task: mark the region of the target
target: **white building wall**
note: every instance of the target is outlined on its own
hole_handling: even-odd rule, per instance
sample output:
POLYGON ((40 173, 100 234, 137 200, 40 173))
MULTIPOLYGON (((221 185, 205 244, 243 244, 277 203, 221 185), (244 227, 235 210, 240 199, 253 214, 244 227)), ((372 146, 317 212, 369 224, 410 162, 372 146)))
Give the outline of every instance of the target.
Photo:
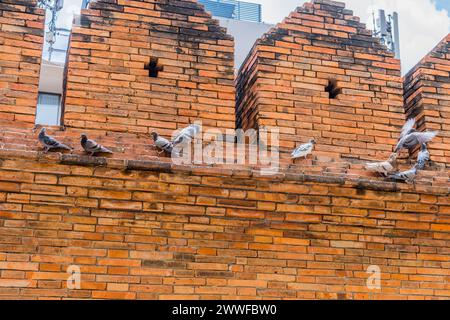
POLYGON ((223 18, 215 17, 219 22, 222 27, 227 28, 229 34, 231 34, 235 39, 235 66, 236 70, 238 70, 246 58, 248 54, 252 48, 256 40, 261 37, 264 33, 268 32, 275 25, 268 24, 243 21, 223 18))

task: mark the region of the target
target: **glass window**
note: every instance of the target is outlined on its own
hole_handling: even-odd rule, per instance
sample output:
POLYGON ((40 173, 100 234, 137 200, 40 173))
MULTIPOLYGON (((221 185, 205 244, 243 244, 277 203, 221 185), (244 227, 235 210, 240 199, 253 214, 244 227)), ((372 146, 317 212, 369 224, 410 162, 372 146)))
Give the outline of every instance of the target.
POLYGON ((60 125, 61 111, 61 106, 60 102, 61 100, 61 96, 57 94, 39 93, 38 103, 37 107, 36 118, 36 124, 49 125, 60 125))

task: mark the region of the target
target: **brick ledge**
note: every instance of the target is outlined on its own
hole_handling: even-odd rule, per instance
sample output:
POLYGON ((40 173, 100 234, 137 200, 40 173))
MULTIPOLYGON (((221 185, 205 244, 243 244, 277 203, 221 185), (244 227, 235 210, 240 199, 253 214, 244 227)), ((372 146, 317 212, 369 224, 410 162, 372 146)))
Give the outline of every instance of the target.
POLYGON ((420 181, 413 185, 402 183, 366 178, 356 177, 355 175, 326 173, 324 174, 314 174, 300 173, 294 169, 283 169, 274 176, 261 175, 259 168, 248 166, 221 167, 208 165, 175 165, 168 161, 152 160, 132 160, 112 159, 101 157, 82 156, 73 154, 53 153, 44 154, 43 152, 0 149, 0 161, 3 159, 26 159, 44 163, 99 167, 105 167, 122 170, 150 171, 166 173, 196 174, 200 175, 239 178, 253 178, 261 180, 269 180, 276 182, 318 183, 323 184, 338 185, 348 187, 353 187, 362 190, 370 190, 384 192, 413 192, 417 191, 431 194, 450 195, 450 187, 440 186, 436 186, 420 181))

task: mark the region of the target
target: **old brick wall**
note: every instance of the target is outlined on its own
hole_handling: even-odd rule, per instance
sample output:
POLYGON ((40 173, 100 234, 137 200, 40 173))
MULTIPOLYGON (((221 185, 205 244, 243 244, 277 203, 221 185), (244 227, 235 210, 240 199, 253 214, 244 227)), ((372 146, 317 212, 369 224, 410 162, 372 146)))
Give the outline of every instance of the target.
POLYGON ((439 135, 429 146, 432 160, 437 163, 448 167, 450 164, 450 34, 445 38, 405 76, 405 106, 408 117, 416 117, 418 124, 418 128, 421 130, 440 131, 439 135))
POLYGON ((173 130, 183 127, 196 120, 202 120, 205 126, 219 128, 234 128, 235 119, 234 112, 235 99, 234 78, 234 41, 196 1, 182 0, 143 0, 139 1, 109 0, 99 0, 90 4, 89 10, 84 10, 73 30, 70 45, 64 124, 68 127, 114 132, 148 133, 157 128, 162 134, 172 134, 173 130), (152 61, 156 63, 159 71, 157 77, 151 77, 147 65, 152 61))
POLYGON ((238 100, 237 112, 238 126, 245 128, 263 126, 276 126, 281 128, 281 145, 289 150, 299 143, 315 137, 318 142, 317 153, 335 158, 348 157, 365 159, 388 157, 392 150, 404 119, 400 63, 371 33, 350 10, 345 9, 345 3, 317 0, 296 9, 281 23, 262 37, 256 44, 242 68, 237 83, 238 92, 242 95, 238 100), (336 88, 331 96, 326 90, 330 82, 336 82, 336 88))
POLYGON ((448 187, 422 183, 412 186, 359 179, 287 172, 274 177, 264 178, 249 170, 222 170, 211 168, 172 168, 157 162, 131 161, 127 162, 109 161, 102 167, 92 165, 93 158, 81 158, 75 155, 50 155, 44 157, 36 153, 25 155, 10 151, 0 150, 0 298, 58 298, 181 299, 254 298, 357 299, 369 298, 432 299, 450 297, 450 200, 448 187), (372 265, 380 266, 382 273, 382 290, 370 291, 366 286, 367 268, 372 265), (81 290, 66 289, 67 268, 73 265, 81 267, 81 290))
MULTIPOLYGON (((277 124, 282 130, 282 147, 287 149, 314 136, 318 141, 317 151, 307 162, 282 162, 279 175, 262 177, 258 169, 247 166, 173 166, 169 157, 159 157, 146 134, 155 128, 165 135, 200 118, 207 127, 234 128, 233 41, 195 1, 150 1, 98 0, 83 12, 71 38, 65 111, 65 130, 49 128, 51 134, 76 148, 72 154, 42 153, 34 132, 18 121, 34 121, 34 111, 25 116, 18 107, 14 116, 0 112, 8 121, 0 130, 0 298, 40 299, 45 298, 192 299, 249 298, 361 299, 365 298, 450 299, 450 231, 449 170, 435 165, 419 173, 415 185, 390 183, 364 170, 364 159, 389 155, 404 119, 399 65, 340 3, 317 0, 298 9, 254 47, 237 82, 237 124, 245 128, 277 124), (78 142, 81 130, 116 152, 108 158, 85 156, 78 142), (382 290, 372 291, 366 287, 368 266, 380 266, 382 273, 382 290), (81 289, 67 289, 68 266, 81 267, 81 289), (342 92, 332 100, 324 90, 330 79, 335 79, 342 92), (158 65, 164 67, 154 79, 144 67, 153 58, 159 58, 158 65)), ((28 24, 20 19, 4 19, 4 8, 13 8, 9 1, 0 2, 0 48, 21 34, 2 32, 6 21, 28 24)), ((27 64, 18 64, 22 73, 38 51, 39 37, 31 35, 20 50, 27 64)), ((441 130, 445 130, 445 80, 436 87, 442 109, 441 130)), ((19 91, 26 87, 1 84, 9 95, 32 96, 19 91)), ((14 1, 14 7, 43 15, 39 10, 25 8, 26 1, 14 1)), ((3 65, 14 65, 7 59, 0 59, 0 70, 10 70, 3 65)), ((433 161, 441 160, 433 148, 433 161)))
POLYGON ((0 3, 0 121, 2 124, 15 122, 16 124, 21 123, 25 125, 34 123, 36 110, 39 80, 41 58, 44 35, 44 10, 36 8, 37 0, 2 0, 0 3))

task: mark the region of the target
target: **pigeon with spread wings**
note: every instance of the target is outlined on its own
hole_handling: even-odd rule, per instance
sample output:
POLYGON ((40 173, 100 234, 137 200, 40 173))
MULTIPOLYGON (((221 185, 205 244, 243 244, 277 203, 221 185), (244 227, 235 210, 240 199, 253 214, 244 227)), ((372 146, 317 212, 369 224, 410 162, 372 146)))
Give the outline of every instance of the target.
POLYGON ((410 153, 419 145, 426 144, 435 138, 439 133, 435 131, 431 132, 430 131, 424 132, 420 132, 413 128, 415 124, 415 119, 409 119, 403 128, 397 145, 395 151, 397 153, 403 149, 407 149, 410 153))

